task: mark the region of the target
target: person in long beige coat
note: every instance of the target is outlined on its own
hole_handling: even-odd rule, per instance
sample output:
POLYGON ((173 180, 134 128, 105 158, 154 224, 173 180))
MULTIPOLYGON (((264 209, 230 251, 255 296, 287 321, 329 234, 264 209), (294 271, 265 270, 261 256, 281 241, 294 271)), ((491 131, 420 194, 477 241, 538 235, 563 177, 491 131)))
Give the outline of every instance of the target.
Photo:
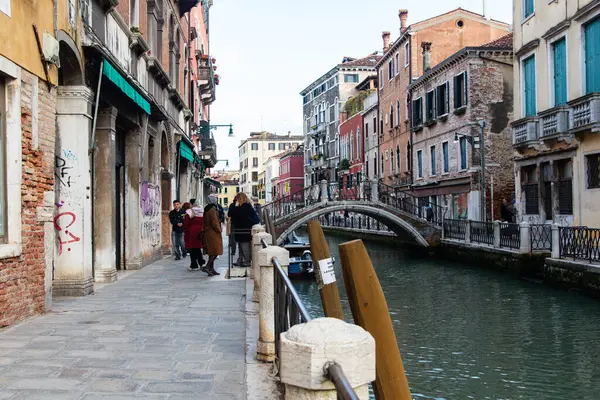
POLYGON ((204 208, 203 231, 203 239, 204 243, 203 247, 204 253, 209 256, 208 262, 206 266, 207 273, 212 276, 215 275, 220 275, 214 268, 214 262, 218 256, 223 255, 222 226, 218 215, 217 206, 216 206, 218 199, 215 194, 210 194, 208 197, 208 205, 204 208))

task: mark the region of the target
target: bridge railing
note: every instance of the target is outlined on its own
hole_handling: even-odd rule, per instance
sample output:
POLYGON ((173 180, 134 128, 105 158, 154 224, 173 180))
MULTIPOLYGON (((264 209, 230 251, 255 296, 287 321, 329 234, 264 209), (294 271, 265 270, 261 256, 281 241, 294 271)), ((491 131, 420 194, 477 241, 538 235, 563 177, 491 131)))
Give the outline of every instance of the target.
POLYGON ((317 203, 321 198, 320 188, 319 185, 314 185, 277 199, 261 207, 262 209, 267 211, 274 220, 290 214, 310 205, 317 203))
MULTIPOLYGON (((263 281, 260 285, 262 293, 259 297, 266 303, 264 293, 273 290, 273 307, 272 314, 273 318, 275 358, 283 382, 288 386, 287 378, 283 376, 282 371, 293 370, 295 366, 286 364, 286 354, 290 357, 288 353, 282 354, 282 336, 296 325, 312 323, 313 319, 306 308, 287 274, 287 265, 283 265, 277 256, 272 256, 269 262, 273 270, 272 288, 263 281)), ((335 388, 338 399, 347 400, 359 400, 358 396, 344 373, 341 365, 334 361, 327 361, 320 368, 324 378, 330 380, 335 388)), ((269 246, 264 237, 260 242, 263 250, 277 248, 276 252, 288 252, 280 247, 269 246)), ((266 308, 268 304, 261 304, 261 313, 265 310, 265 314, 270 314, 266 308)), ((260 321, 268 324, 266 316, 260 315, 260 321)), ((312 396, 306 397, 307 393, 297 394, 303 398, 313 398, 312 396)), ((263 274, 261 269, 260 279, 267 277, 267 273, 263 274)), ((311 376, 300 377, 310 380, 311 376)), ((299 366, 303 372, 306 369, 299 366)), ((302 354, 297 356, 302 359, 302 354)), ((260 354, 263 358, 266 354, 260 354)), ((293 386, 298 385, 295 381, 293 386)))
POLYGON ((586 261, 590 263, 595 262, 600 262, 600 229, 590 228, 583 226, 575 227, 557 227, 559 239, 558 241, 559 255, 560 258, 586 261))
POLYGON ((390 206, 425 220, 439 226, 442 226, 445 210, 445 208, 436 204, 415 196, 408 192, 397 187, 393 187, 379 181, 378 188, 379 200, 384 203, 390 206))
POLYGON ((350 213, 349 216, 328 214, 319 216, 319 221, 323 227, 327 227, 351 229, 364 230, 381 233, 390 234, 394 232, 389 227, 373 218, 365 215, 350 213))

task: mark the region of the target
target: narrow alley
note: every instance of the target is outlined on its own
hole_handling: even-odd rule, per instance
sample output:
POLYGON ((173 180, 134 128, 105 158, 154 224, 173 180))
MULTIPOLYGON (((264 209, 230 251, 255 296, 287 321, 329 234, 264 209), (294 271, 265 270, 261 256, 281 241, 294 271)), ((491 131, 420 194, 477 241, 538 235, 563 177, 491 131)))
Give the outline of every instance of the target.
POLYGON ((244 374, 245 328, 244 308, 246 288, 244 280, 225 280, 227 258, 220 257, 217 266, 221 276, 209 278, 201 272, 187 271, 188 259, 175 262, 170 259, 161 260, 143 269, 120 276, 117 282, 97 288, 94 295, 75 298, 56 299, 52 313, 32 318, 0 333, 0 399, 45 399, 78 400, 147 398, 160 400, 207 399, 224 400, 245 398, 244 374))

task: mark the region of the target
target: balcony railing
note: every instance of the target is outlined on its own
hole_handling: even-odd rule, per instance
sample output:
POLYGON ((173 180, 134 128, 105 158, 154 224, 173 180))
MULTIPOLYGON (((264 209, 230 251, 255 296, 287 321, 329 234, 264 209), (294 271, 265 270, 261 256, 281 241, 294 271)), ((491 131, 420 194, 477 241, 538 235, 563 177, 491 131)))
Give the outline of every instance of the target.
POLYGON ((571 108, 571 130, 574 134, 579 131, 590 129, 596 130, 600 130, 600 93, 593 93, 572 101, 568 103, 571 108))
POLYGON ((538 117, 528 117, 523 119, 516 121, 512 123, 514 138, 513 143, 514 147, 524 147, 528 144, 534 142, 538 140, 538 117))
POLYGON ((547 138, 562 134, 567 133, 569 126, 569 109, 565 106, 558 106, 551 109, 538 113, 541 121, 540 134, 541 139, 547 138))

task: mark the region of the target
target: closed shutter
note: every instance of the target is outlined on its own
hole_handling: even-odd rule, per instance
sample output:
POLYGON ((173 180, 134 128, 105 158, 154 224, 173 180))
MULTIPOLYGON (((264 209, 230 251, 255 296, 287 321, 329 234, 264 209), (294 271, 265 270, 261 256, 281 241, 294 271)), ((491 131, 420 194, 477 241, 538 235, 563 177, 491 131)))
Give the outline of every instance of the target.
POLYGON ((526 59, 523 63, 524 83, 525 105, 525 117, 536 115, 536 93, 535 79, 536 81, 535 72, 535 57, 533 56, 526 59))
POLYGON ((445 105, 446 103, 445 113, 448 113, 450 109, 449 106, 449 82, 446 82, 445 85, 445 105))
POLYGON ((600 62, 600 18, 598 18, 586 25, 585 30, 585 52, 586 74, 586 93, 600 92, 600 68, 599 70, 600 62))
POLYGON ((554 79, 555 105, 565 104, 567 100, 567 76, 566 53, 566 42, 564 38, 553 44, 554 68, 554 79))
POLYGON ((467 73, 466 70, 463 74, 463 92, 464 90, 463 99, 463 106, 464 106, 468 104, 468 90, 467 77, 467 73))

